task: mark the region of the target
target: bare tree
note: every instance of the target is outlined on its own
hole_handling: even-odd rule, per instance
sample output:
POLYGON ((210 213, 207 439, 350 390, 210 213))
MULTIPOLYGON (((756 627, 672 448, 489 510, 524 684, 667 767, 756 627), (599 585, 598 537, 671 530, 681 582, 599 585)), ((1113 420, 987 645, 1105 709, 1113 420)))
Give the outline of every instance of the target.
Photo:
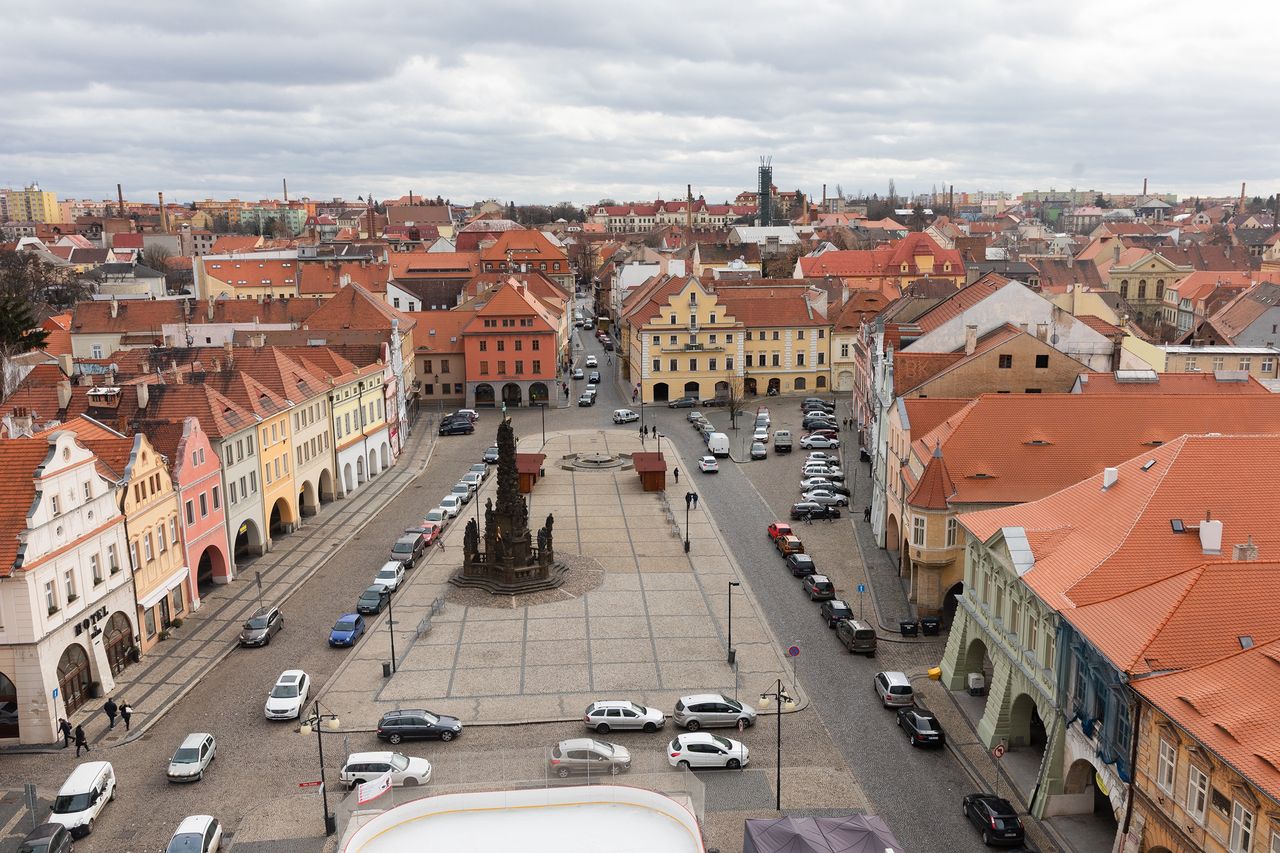
POLYGON ((739 376, 732 376, 728 382, 729 389, 728 395, 725 399, 725 406, 729 413, 731 421, 731 429, 738 430, 736 422, 738 415, 746 408, 746 400, 744 390, 744 379, 739 376))
POLYGON ((160 273, 165 273, 168 259, 172 257, 172 253, 166 246, 156 243, 145 247, 141 255, 141 264, 160 273))

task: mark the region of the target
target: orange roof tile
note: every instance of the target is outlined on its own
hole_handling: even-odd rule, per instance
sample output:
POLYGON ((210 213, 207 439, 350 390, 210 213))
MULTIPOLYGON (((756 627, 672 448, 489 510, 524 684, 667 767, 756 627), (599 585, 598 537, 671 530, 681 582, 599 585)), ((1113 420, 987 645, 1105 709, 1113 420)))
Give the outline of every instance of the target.
POLYGON ((401 333, 409 333, 417 324, 411 317, 390 306, 358 284, 351 284, 323 302, 307 319, 305 327, 318 330, 352 329, 374 331, 391 330, 393 321, 397 321, 401 333))
POLYGON ((477 273, 480 268, 478 252, 407 252, 390 254, 391 278, 396 279, 419 277, 428 278, 455 277, 469 277, 477 273))
POLYGON ((12 576, 19 549, 19 534, 26 529, 26 519, 34 501, 35 493, 34 477, 37 468, 42 466, 51 453, 51 447, 45 438, 0 439, 0 577, 12 576))
POLYGON ((912 441, 930 433, 948 419, 973 402, 969 400, 945 398, 904 398, 897 401, 903 412, 902 419, 909 428, 912 441))
POLYGON ((914 507, 937 510, 947 509, 949 500, 956 492, 955 486, 948 472, 940 450, 936 448, 914 488, 907 497, 907 503, 914 507))
POLYGON ((832 326, 832 321, 813 307, 806 298, 806 290, 796 287, 778 288, 724 287, 715 290, 718 301, 726 313, 748 328, 775 327, 832 326))
POLYGON ((251 252, 260 245, 262 241, 261 237, 256 236, 224 235, 217 238, 213 243, 210 249, 210 254, 226 254, 242 252, 251 252))
POLYGON ((917 318, 915 322, 925 335, 978 304, 1010 283, 1010 279, 997 275, 989 274, 958 290, 917 318))
POLYGON ((1140 375, 1123 382, 1114 373, 1102 372, 1083 372, 1078 377, 1080 393, 1089 394, 1099 393, 1112 394, 1120 393, 1141 394, 1265 394, 1272 393, 1255 378, 1251 376, 1223 378, 1212 372, 1178 373, 1149 373, 1141 370, 1140 375))
POLYGON ((222 282, 232 287, 254 288, 263 287, 297 290, 298 261, 295 257, 286 259, 258 257, 250 255, 230 259, 207 255, 200 258, 204 275, 222 282))
POLYGON ((464 328, 474 318, 474 312, 467 310, 439 310, 435 311, 408 312, 408 316, 414 318, 417 324, 414 334, 415 349, 420 353, 441 352, 457 352, 463 349, 462 336, 464 328))

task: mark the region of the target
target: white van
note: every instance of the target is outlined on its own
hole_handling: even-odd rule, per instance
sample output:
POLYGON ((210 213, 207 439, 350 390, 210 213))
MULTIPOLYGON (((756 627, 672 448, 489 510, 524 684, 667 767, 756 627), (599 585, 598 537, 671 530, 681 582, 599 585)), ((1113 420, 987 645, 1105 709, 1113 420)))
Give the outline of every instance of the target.
POLYGON ((114 798, 116 780, 113 767, 108 761, 90 761, 79 765, 66 780, 55 798, 49 820, 67 828, 74 838, 81 838, 91 832, 94 821, 106 804, 114 798))
POLYGON ((728 457, 730 453, 730 448, 728 436, 722 432, 712 432, 707 435, 707 448, 710 453, 717 457, 728 457))

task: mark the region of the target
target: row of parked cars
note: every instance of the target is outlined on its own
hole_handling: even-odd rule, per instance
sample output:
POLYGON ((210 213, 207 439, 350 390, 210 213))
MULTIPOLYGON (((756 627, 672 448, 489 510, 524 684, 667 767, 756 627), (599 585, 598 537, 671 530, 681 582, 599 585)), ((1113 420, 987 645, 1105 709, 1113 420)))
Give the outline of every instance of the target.
MULTIPOLYGON (((704 732, 704 728, 735 727, 742 731, 756 724, 757 713, 754 708, 719 694, 698 694, 682 697, 676 701, 671 718, 675 725, 686 730, 667 743, 667 759, 670 766, 688 769, 709 767, 735 769, 749 764, 749 748, 739 741, 704 732)), ((552 771, 563 777, 573 772, 608 772, 615 774, 630 769, 630 752, 620 745, 584 738, 563 741, 551 752, 550 762, 552 771)), ((664 728, 667 718, 663 711, 627 700, 600 700, 589 704, 584 713, 584 725, 601 736, 616 731, 635 730, 652 733, 664 728)))

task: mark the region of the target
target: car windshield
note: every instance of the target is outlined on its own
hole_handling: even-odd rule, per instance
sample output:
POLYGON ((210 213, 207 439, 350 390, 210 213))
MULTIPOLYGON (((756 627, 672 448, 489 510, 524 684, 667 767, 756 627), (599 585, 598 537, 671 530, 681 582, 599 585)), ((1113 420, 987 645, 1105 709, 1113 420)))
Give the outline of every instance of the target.
POLYGON ((428 521, 434 522, 442 520, 444 514, 439 510, 432 510, 427 514, 426 519, 428 521))
POLYGON ((268 625, 268 618, 265 614, 252 617, 246 624, 245 627, 250 630, 260 630, 266 628, 268 625))
POLYGON ((376 588, 367 589, 362 593, 361 598, 364 599, 373 599, 375 600, 381 597, 382 593, 382 589, 379 587, 374 587, 376 588))
POLYGON ((429 712, 424 712, 423 717, 428 725, 436 725, 439 721, 439 717, 429 712))
POLYGON ((592 747, 594 751, 604 755, 614 755, 614 747, 610 744, 598 741, 592 741, 592 747))
POLYGON ((396 576, 396 570, 384 569, 379 571, 377 577, 380 579, 394 579, 396 576))
POLYGON ((166 849, 166 853, 201 853, 203 841, 203 833, 182 833, 173 837, 166 849))
POLYGON ((393 546, 393 553, 407 553, 412 551, 414 546, 413 542, 408 542, 398 541, 393 546))
POLYGON ((356 620, 353 618, 345 618, 337 621, 334 627, 334 630, 339 631, 352 631, 356 626, 356 620))
POLYGON ((722 748, 727 750, 732 749, 732 743, 727 739, 716 735, 712 735, 711 738, 714 743, 722 748))
POLYGON ((297 686, 293 684, 277 684, 273 689, 271 693, 271 698, 296 698, 299 694, 297 686))
POLYGON ((627 704, 627 706, 632 710, 638 714, 645 714, 647 709, 645 707, 633 702, 627 704))
POLYGON ((199 759, 199 748, 188 748, 184 747, 178 749, 174 755, 172 761, 174 763, 196 763, 199 759))
POLYGON ((61 795, 57 796, 52 807, 53 813, 58 814, 74 813, 83 811, 91 805, 90 793, 79 793, 72 795, 61 795))
POLYGON ((398 753, 390 755, 389 763, 393 770, 398 771, 403 771, 409 767, 409 760, 404 756, 398 753))

